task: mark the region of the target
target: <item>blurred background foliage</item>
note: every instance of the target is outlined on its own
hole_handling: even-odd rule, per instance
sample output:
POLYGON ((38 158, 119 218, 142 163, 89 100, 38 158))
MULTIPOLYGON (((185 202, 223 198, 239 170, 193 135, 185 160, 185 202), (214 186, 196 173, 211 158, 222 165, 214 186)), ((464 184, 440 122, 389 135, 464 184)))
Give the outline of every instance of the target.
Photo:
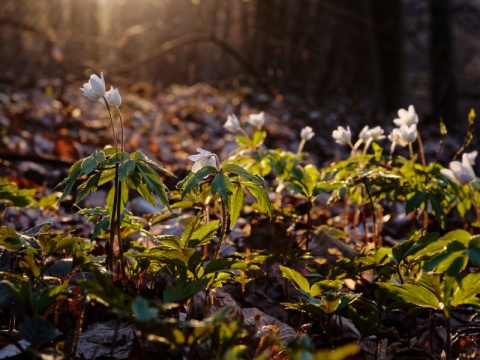
POLYGON ((413 102, 422 118, 436 122, 442 116, 447 125, 456 126, 461 122, 466 123, 468 111, 478 103, 480 95, 480 3, 475 0, 366 0, 360 1, 330 0, 1 0, 0 8, 0 82, 18 87, 33 86, 41 79, 59 79, 61 84, 82 80, 93 72, 116 76, 140 92, 149 92, 174 83, 189 84, 206 82, 217 85, 255 84, 275 95, 294 94, 311 104, 321 105, 341 95, 367 100, 374 110, 387 115, 413 102))

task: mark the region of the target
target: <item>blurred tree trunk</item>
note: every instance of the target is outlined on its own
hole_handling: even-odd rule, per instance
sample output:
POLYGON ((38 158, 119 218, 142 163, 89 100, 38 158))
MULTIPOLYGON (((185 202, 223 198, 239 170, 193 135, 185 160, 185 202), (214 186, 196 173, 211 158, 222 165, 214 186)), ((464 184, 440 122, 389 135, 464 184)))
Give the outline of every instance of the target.
POLYGON ((70 7, 70 26, 72 34, 77 34, 76 38, 80 40, 80 46, 71 47, 71 52, 77 56, 81 57, 83 61, 91 61, 91 63, 98 63, 98 49, 99 49, 97 41, 99 33, 98 4, 98 0, 71 0, 70 7), (75 54, 81 48, 81 53, 75 54))
POLYGON ((261 70, 261 73, 265 74, 275 87, 279 86, 279 77, 283 76, 283 60, 285 48, 283 46, 283 42, 287 36, 285 22, 287 16, 285 12, 286 8, 285 0, 261 0, 256 2, 256 18, 255 22, 256 30, 255 48, 257 53, 256 58, 258 66, 261 70))
POLYGON ((430 26, 430 50, 431 72, 431 86, 433 114, 435 118, 443 118, 446 124, 454 124, 456 120, 456 106, 455 79, 453 69, 452 32, 451 34, 451 0, 430 0, 430 13, 431 17, 430 26))
POLYGON ((390 112, 396 110, 401 107, 404 86, 403 65, 404 61, 403 52, 403 14, 401 0, 371 0, 371 9, 373 28, 374 33, 377 59, 380 83, 379 86, 380 97, 379 102, 385 111, 390 112))

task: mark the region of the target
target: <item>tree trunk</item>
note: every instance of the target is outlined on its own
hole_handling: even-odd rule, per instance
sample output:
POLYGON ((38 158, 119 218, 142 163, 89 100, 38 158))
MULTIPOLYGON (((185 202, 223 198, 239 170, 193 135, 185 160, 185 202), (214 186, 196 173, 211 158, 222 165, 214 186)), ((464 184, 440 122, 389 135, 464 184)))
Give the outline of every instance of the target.
POLYGON ((451 22, 451 0, 430 0, 430 12, 431 16, 430 27, 430 50, 431 72, 431 90, 433 114, 435 118, 442 118, 447 125, 454 125, 456 121, 456 106, 455 79, 453 69, 453 56, 452 45, 451 22))

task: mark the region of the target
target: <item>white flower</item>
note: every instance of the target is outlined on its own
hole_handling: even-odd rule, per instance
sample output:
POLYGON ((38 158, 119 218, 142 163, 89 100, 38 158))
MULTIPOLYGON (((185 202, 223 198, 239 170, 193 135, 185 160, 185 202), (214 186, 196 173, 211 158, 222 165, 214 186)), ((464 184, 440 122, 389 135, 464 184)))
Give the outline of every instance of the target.
POLYGON ((456 161, 452 161, 449 165, 449 169, 442 169, 441 173, 449 178, 456 183, 461 186, 468 184, 475 180, 476 177, 471 163, 471 154, 464 153, 462 156, 462 162, 456 161))
POLYGON ((380 126, 371 129, 370 130, 368 126, 365 126, 362 130, 359 135, 359 138, 365 142, 372 141, 377 141, 385 138, 384 131, 380 126))
POLYGON ((102 71, 100 79, 95 73, 90 76, 89 82, 84 84, 80 89, 86 97, 92 100, 98 100, 105 96, 105 92, 106 90, 104 77, 102 71))
POLYGON ((351 144, 351 131, 349 126, 346 127, 348 128, 341 127, 343 126, 338 126, 338 128, 332 132, 332 136, 338 144, 344 145, 351 144))
POLYGON ((265 121, 265 116, 264 112, 261 112, 257 114, 252 114, 248 115, 247 120, 247 122, 251 124, 253 126, 260 127, 264 125, 265 121))
POLYGON ((466 153, 465 154, 469 161, 472 166, 475 165, 475 160, 478 154, 478 151, 472 151, 474 152, 466 153))
POLYGON ((118 89, 113 89, 115 88, 111 87, 110 90, 105 93, 105 96, 104 96, 107 102, 110 107, 118 108, 121 104, 121 97, 119 93, 118 89))
POLYGON ((393 122, 399 127, 405 124, 405 125, 410 126, 419 122, 418 116, 416 113, 413 105, 409 105, 408 110, 402 109, 398 110, 398 114, 399 118, 394 119, 393 122))
POLYGON ((188 156, 188 159, 193 161, 195 162, 192 167, 191 171, 195 173, 196 172, 202 168, 206 166, 212 166, 219 170, 220 166, 219 160, 216 154, 212 154, 212 153, 206 150, 197 147, 196 151, 200 154, 188 156))
POLYGON ((313 130, 310 126, 306 126, 301 130, 300 137, 306 141, 308 141, 312 139, 315 134, 315 132, 313 132, 313 130))
POLYGON ((399 145, 403 147, 407 146, 409 143, 413 143, 417 137, 417 133, 416 124, 409 126, 404 124, 399 128, 394 128, 388 138, 392 143, 391 150, 392 153, 396 145, 399 145))
POLYGON ((240 127, 240 123, 236 115, 234 114, 230 115, 228 115, 227 120, 223 126, 226 129, 231 132, 236 132, 240 127))

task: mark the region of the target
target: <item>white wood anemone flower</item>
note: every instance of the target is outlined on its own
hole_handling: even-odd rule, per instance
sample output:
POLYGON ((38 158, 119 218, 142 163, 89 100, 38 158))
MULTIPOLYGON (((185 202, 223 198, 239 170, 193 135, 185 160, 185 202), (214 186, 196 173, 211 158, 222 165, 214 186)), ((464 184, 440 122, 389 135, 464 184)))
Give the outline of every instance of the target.
POLYGON ((195 149, 199 154, 189 156, 188 159, 195 162, 190 170, 195 173, 202 168, 206 166, 212 166, 219 170, 220 168, 220 164, 218 156, 206 150, 199 148, 195 149))
POLYGON ((413 105, 409 105, 408 110, 403 109, 399 109, 398 112, 398 118, 394 119, 393 121, 399 128, 403 125, 405 125, 410 126, 414 124, 418 124, 419 120, 418 116, 413 105))
POLYGON ((84 96, 92 100, 96 101, 100 99, 105 96, 106 89, 104 77, 102 72, 99 78, 98 75, 94 74, 91 75, 88 82, 84 84, 82 88, 80 88, 84 96))
MULTIPOLYGON (((104 96, 107 102, 109 107, 117 108, 120 107, 122 101, 118 88, 114 88, 111 86, 110 90, 107 91, 104 96)), ((102 97, 102 102, 104 101, 102 97)))
POLYGON ((474 161, 477 154, 476 151, 472 153, 464 153, 462 156, 462 161, 452 161, 449 165, 449 169, 442 169, 441 173, 450 179, 458 185, 463 186, 469 184, 475 180, 476 178, 472 165, 472 160, 474 164, 474 161))
POLYGON ((257 114, 251 114, 247 116, 247 122, 253 126, 260 127, 264 125, 265 123, 265 115, 263 111, 257 114))
POLYGON ((303 140, 308 141, 310 140, 314 137, 315 133, 311 127, 309 126, 305 126, 301 131, 300 135, 301 139, 305 139, 303 140))
POLYGON ((332 136, 335 140, 338 143, 342 145, 351 145, 351 131, 349 125, 345 128, 341 126, 338 126, 338 128, 332 132, 332 136))
POLYGON ((226 130, 233 133, 240 129, 240 123, 236 115, 234 114, 230 114, 232 115, 228 115, 227 120, 223 126, 226 130))

